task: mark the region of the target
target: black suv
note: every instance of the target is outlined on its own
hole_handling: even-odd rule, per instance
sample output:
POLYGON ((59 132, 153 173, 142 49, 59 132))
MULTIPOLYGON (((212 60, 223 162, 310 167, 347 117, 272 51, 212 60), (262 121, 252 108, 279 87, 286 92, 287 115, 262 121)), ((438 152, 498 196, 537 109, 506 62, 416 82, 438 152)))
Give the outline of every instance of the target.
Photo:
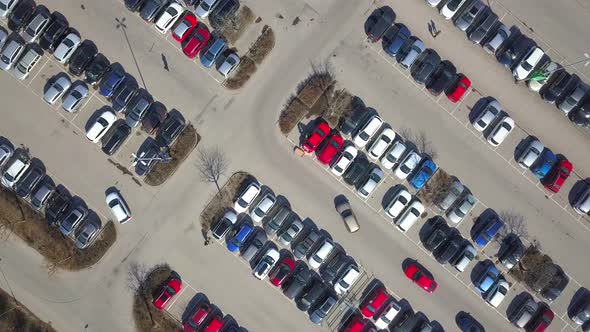
POLYGON ((156 139, 159 143, 166 146, 170 146, 182 132, 186 126, 185 120, 182 116, 178 111, 172 110, 168 115, 166 119, 161 125, 158 131, 156 139))
POLYGON ((432 95, 437 96, 444 91, 446 91, 451 84, 455 82, 458 78, 456 74, 456 68, 451 62, 447 61, 442 61, 437 68, 425 85, 428 90, 432 95))
POLYGON ((371 163, 368 160, 363 154, 359 154, 348 168, 343 175, 343 178, 346 183, 352 186, 356 186, 364 177, 367 172, 369 171, 371 163))
POLYGON ((51 16, 51 22, 48 27, 39 39, 39 43, 41 47, 51 53, 52 53, 61 41, 61 39, 66 32, 69 26, 67 22, 62 16, 54 12, 51 16))
POLYGON ((110 155, 114 154, 130 135, 131 128, 127 126, 124 120, 120 120, 115 123, 106 135, 107 139, 103 139, 103 143, 102 150, 105 154, 110 155))
POLYGON ((102 53, 98 53, 91 62, 86 69, 85 75, 86 77, 86 82, 92 85, 94 85, 98 83, 105 73, 109 70, 110 66, 110 61, 102 53))
POLYGON ((441 59, 437 52, 431 49, 427 49, 421 54, 411 68, 411 74, 414 79, 417 83, 425 84, 430 78, 434 73, 437 68, 441 62, 441 59))
POLYGON ((80 76, 86 68, 92 61, 97 54, 98 50, 94 43, 88 40, 84 40, 79 47, 75 50, 70 59, 69 64, 69 72, 76 76, 80 76))
POLYGON ((60 219, 64 212, 68 210, 70 203, 71 198, 63 193, 56 191, 51 197, 46 206, 45 210, 45 214, 47 221, 51 224, 57 224, 59 219, 60 219))

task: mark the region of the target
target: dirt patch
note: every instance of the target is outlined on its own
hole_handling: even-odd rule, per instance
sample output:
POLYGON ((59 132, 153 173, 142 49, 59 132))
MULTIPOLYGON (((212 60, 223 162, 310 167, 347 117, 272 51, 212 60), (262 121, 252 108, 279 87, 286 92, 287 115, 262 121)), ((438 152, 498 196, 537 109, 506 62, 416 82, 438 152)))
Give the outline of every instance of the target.
POLYGON ((242 6, 237 14, 225 20, 224 21, 221 27, 213 27, 220 29, 221 33, 231 45, 235 44, 237 40, 241 37, 250 25, 255 21, 256 17, 253 11, 247 6, 242 6))
POLYGON ((46 259, 45 263, 49 273, 53 273, 60 269, 75 271, 90 267, 100 260, 116 240, 117 236, 116 229, 111 220, 104 226, 102 231, 94 241, 91 246, 83 250, 76 248, 72 240, 62 235, 56 227, 50 226, 42 215, 37 213, 26 204, 18 199, 12 191, 0 190, 0 236, 7 238, 14 233, 31 247, 40 253, 46 259))
POLYGON ((7 293, 0 288, 0 331, 13 332, 55 332, 56 330, 49 324, 41 320, 26 307, 22 303, 17 302, 7 293))
POLYGON ((240 63, 233 76, 225 81, 224 86, 229 89, 234 90, 239 89, 245 85, 246 83, 256 71, 257 67, 253 60, 246 56, 242 58, 240 63))
POLYGON ((432 177, 425 185, 416 196, 425 204, 434 204, 438 203, 444 199, 448 193, 452 182, 451 176, 442 169, 438 169, 436 173, 432 177))
POLYGON ((296 98, 291 101, 288 107, 284 109, 281 113, 279 117, 279 126, 282 133, 286 135, 293 129, 302 118, 308 114, 309 109, 304 105, 296 98))
POLYGON ((243 172, 235 172, 228 180, 221 188, 221 189, 210 201, 200 214, 200 222, 203 233, 210 230, 211 226, 221 218, 228 208, 232 207, 234 201, 245 184, 253 178, 249 173, 243 172))
POLYGON ((146 332, 163 332, 182 331, 180 324, 165 312, 159 310, 152 305, 153 297, 160 288, 170 277, 173 272, 168 265, 158 265, 148 272, 146 277, 139 286, 135 292, 133 306, 133 315, 137 331, 146 332))
POLYGON ((275 35, 273 30, 267 25, 265 25, 262 30, 260 35, 250 48, 248 55, 257 65, 260 65, 267 55, 271 52, 275 45, 275 35))
POLYGON ((318 100, 322 95, 327 88, 332 85, 333 81, 332 77, 329 75, 316 75, 311 78, 306 82, 303 87, 298 93, 297 97, 306 107, 311 108, 318 100))
POLYGON ((174 143, 169 150, 171 160, 167 163, 160 162, 155 165, 146 176, 144 182, 151 186, 158 186, 164 183, 167 179, 173 175, 178 168, 199 143, 200 141, 200 137, 193 125, 189 123, 174 143))

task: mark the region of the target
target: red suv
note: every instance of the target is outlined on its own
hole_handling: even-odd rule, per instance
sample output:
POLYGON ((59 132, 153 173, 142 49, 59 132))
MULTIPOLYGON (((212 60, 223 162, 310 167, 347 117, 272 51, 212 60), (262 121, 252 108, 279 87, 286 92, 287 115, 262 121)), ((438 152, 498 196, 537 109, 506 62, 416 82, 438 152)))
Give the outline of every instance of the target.
POLYGON ((201 303, 196 309, 194 313, 190 316, 184 324, 184 332, 195 332, 202 327, 209 316, 211 312, 212 308, 208 303, 201 303))
POLYGON ((172 276, 162 288, 156 297, 153 301, 154 306, 162 311, 172 297, 173 298, 182 288, 182 283, 180 279, 173 277, 172 276))
POLYGON ((380 288, 373 292, 370 297, 366 300, 364 305, 361 309, 362 315, 366 318, 371 318, 378 312, 382 309, 385 303, 389 297, 389 295, 384 288, 380 288))
POLYGON ((427 292, 432 294, 436 290, 437 284, 431 277, 427 275, 423 269, 417 265, 412 263, 408 265, 404 271, 407 278, 411 280, 427 292))
POLYGON ((324 140, 327 137, 331 130, 330 126, 326 122, 320 121, 316 126, 311 134, 305 141, 302 145, 302 148, 305 152, 310 153, 316 150, 317 148, 324 140))
POLYGON ((275 286, 281 286, 284 282, 287 279, 293 274, 295 265, 295 261, 291 257, 287 256, 280 261, 274 269, 270 272, 269 276, 271 283, 275 286))
POLYGON ((350 319, 348 323, 342 331, 343 332, 362 332, 367 326, 369 322, 361 316, 357 315, 356 315, 351 319, 350 319))
POLYGON ((449 93, 447 95, 448 98, 451 102, 456 103, 462 98, 466 91, 471 85, 471 83, 469 79, 465 76, 461 74, 458 80, 453 89, 450 89, 449 93))
POLYGON ((562 186, 565 182, 573 170, 573 166, 572 163, 565 159, 563 159, 555 166, 550 174, 546 177, 545 182, 545 188, 555 193, 558 193, 562 186))
POLYGON ((223 317, 219 315, 217 315, 213 317, 213 318, 206 327, 203 331, 204 332, 219 332, 224 325, 223 317))
POLYGON ((183 43, 183 51, 186 56, 192 59, 200 52, 210 39, 211 35, 209 31, 205 28, 200 27, 193 31, 186 39, 183 43))
POLYGON ((339 134, 335 133, 329 137, 327 144, 320 150, 318 157, 318 159, 321 163, 326 165, 330 164, 334 157, 341 149, 343 145, 344 141, 342 137, 339 134))
POLYGON ((554 313, 552 311, 549 306, 543 303, 540 307, 537 317, 531 321, 524 327, 527 332, 544 332, 551 323, 554 317, 554 313))

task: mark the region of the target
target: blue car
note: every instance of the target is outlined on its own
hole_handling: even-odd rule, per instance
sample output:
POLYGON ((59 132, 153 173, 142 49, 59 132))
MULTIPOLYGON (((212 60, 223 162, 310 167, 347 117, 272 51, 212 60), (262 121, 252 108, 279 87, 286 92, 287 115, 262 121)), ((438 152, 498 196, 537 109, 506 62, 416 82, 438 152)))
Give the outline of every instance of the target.
POLYGON ((399 23, 395 23, 386 33, 384 37, 385 45, 384 49, 386 53, 392 57, 395 57, 399 54, 402 47, 411 36, 410 30, 404 25, 399 23))
POLYGON ((548 149, 545 149, 542 154, 533 166, 531 170, 537 178, 542 179, 550 172, 553 167, 557 162, 557 158, 554 153, 548 149))
POLYGON ((493 288, 494 284, 498 281, 500 274, 499 270, 491 263, 483 272, 481 276, 474 282, 474 286, 476 287, 478 291, 484 294, 493 288))
POLYGON ((233 237, 229 240, 227 244, 227 248, 230 252, 234 252, 238 251, 245 242, 249 236, 253 233, 253 227, 245 222, 239 229, 233 237))
POLYGON ((498 215, 493 215, 486 220, 481 222, 482 224, 481 226, 476 223, 475 227, 480 227, 474 234, 474 241, 479 247, 483 247, 487 245, 492 238, 500 231, 504 225, 503 221, 499 219, 498 215))
POLYGON ((111 67, 111 69, 105 76, 99 87, 100 94, 108 98, 110 98, 119 85, 124 81, 126 77, 125 72, 121 67, 111 67))
POLYGON ((432 176, 435 172, 437 168, 436 164, 430 159, 425 159, 421 164, 417 171, 410 181, 410 185, 416 189, 421 189, 432 176))
POLYGON ((211 68, 215 63, 218 57, 224 52, 227 47, 226 43, 220 36, 214 40, 203 55, 200 60, 202 65, 207 68, 211 68))

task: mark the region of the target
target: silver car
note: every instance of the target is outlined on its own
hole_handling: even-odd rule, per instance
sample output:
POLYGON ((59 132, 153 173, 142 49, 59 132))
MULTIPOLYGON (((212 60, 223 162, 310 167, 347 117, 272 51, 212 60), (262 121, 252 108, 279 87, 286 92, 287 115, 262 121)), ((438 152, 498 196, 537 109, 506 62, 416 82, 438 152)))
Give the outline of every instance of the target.
POLYGON ((461 199, 459 201, 447 214, 447 218, 454 223, 458 223, 472 210, 476 203, 475 197, 471 194, 467 194, 461 199))
POLYGON ((485 131, 489 127, 492 122, 494 122, 503 110, 500 104, 495 100, 491 100, 480 113, 478 117, 474 120, 473 125, 476 130, 480 132, 485 131))
POLYGON ((30 47, 16 65, 14 69, 14 73, 16 77, 21 80, 26 79, 33 68, 35 67, 42 55, 42 53, 35 47, 30 47))
POLYGON ((54 77, 51 81, 50 85, 44 94, 43 99, 49 104, 53 104, 69 89, 72 84, 68 76, 64 74, 58 77, 54 77))
POLYGON ((440 211, 445 211, 452 206, 455 202, 466 190, 459 180, 455 179, 451 184, 448 189, 446 196, 435 204, 442 210, 440 211))
POLYGON ((455 22, 455 26, 462 31, 467 31, 473 24, 476 20, 477 16, 482 14, 486 10, 487 6, 486 6, 479 0, 475 0, 464 7, 463 11, 458 15, 456 17, 455 22))
POLYGON ((67 63, 74 52, 78 47, 81 43, 81 38, 75 33, 71 33, 66 36, 58 46, 54 52, 54 56, 57 61, 62 64, 67 63))
POLYGON ((299 235, 303 229, 303 225, 299 218, 300 217, 295 216, 293 221, 286 230, 283 231, 278 237, 279 242, 285 246, 289 246, 293 241, 299 235))
POLYGON ((585 83, 580 82, 577 86, 573 92, 566 97, 563 101, 558 104, 559 109, 565 114, 568 114, 579 106, 585 98, 588 92, 588 87, 585 83))
POLYGON ((0 26, 0 48, 1 50, 8 38, 8 34, 6 30, 0 26))
POLYGON ((11 39, 4 47, 0 55, 0 70, 9 70, 14 64, 18 59, 23 51, 25 45, 23 41, 16 39, 11 39))
POLYGON ((410 68, 417 59, 421 53, 425 51, 425 46, 422 41, 416 38, 407 51, 401 56, 400 61, 400 65, 406 70, 410 68))
POLYGON ((78 249, 84 249, 88 247, 92 242, 92 241, 98 233, 99 229, 100 229, 96 223, 92 222, 86 222, 77 233, 75 240, 75 244, 78 249))
POLYGON ((218 69, 217 69, 219 73, 221 73, 225 78, 229 77, 234 70, 239 66, 241 60, 239 56, 235 53, 231 52, 233 53, 228 54, 224 61, 218 69))
POLYGON ((60 222, 60 230, 62 234, 67 236, 74 233, 77 227, 81 222, 88 214, 88 210, 82 206, 78 206, 70 211, 60 222))
POLYGON ((0 17, 4 18, 8 16, 8 15, 14 8, 19 1, 20 0, 0 0, 0 17))
POLYGON ((73 84, 71 89, 67 92, 63 99, 62 107, 66 112, 73 113, 77 112, 79 107, 80 107, 81 103, 88 95, 89 90, 85 83, 78 81, 73 84))
POLYGON ((498 28, 492 38, 484 44, 483 48, 485 52, 489 54, 494 55, 507 39, 510 37, 511 33, 510 29, 504 24, 500 24, 498 28))
POLYGON ((48 26, 51 19, 50 12, 43 10, 38 10, 36 15, 32 18, 28 25, 23 29, 22 36, 26 43, 31 43, 37 40, 37 39, 45 30, 48 26))
POLYGON ((44 180, 35 190, 31 195, 30 201, 33 208, 38 211, 42 209, 55 191, 55 186, 48 180, 44 180))

